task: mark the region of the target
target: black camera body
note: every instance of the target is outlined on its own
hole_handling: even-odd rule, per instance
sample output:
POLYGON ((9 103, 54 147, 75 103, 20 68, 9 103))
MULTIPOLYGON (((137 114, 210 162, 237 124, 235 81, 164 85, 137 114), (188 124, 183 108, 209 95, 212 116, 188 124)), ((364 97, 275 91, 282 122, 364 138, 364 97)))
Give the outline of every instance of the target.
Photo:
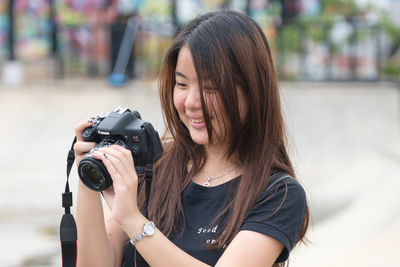
POLYGON ((103 146, 109 146, 114 144, 119 145, 131 151, 134 159, 134 163, 138 174, 143 174, 144 167, 154 164, 161 156, 163 151, 161 142, 158 134, 151 124, 142 120, 139 112, 130 110, 126 108, 118 108, 112 112, 102 114, 94 118, 94 124, 90 127, 85 129, 82 133, 83 141, 96 142, 97 144, 89 154, 82 159, 78 167, 78 173, 83 183, 90 188, 96 191, 103 191, 112 184, 112 180, 106 168, 101 160, 94 159, 90 154, 103 146))

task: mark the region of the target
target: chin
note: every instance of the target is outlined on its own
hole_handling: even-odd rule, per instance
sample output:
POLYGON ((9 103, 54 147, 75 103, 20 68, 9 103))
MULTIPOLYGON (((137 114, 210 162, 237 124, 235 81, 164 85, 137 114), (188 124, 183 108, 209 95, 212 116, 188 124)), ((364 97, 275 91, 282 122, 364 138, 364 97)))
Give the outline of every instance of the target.
POLYGON ((208 145, 209 143, 207 130, 205 128, 200 130, 198 129, 194 129, 190 127, 187 127, 192 140, 197 144, 202 145, 208 145))
POLYGON ((209 143, 209 142, 208 138, 198 138, 191 136, 193 141, 194 142, 199 145, 208 145, 209 143))
POLYGON ((190 132, 191 139, 197 144, 202 145, 207 145, 209 144, 208 135, 207 133, 202 133, 202 134, 190 132))

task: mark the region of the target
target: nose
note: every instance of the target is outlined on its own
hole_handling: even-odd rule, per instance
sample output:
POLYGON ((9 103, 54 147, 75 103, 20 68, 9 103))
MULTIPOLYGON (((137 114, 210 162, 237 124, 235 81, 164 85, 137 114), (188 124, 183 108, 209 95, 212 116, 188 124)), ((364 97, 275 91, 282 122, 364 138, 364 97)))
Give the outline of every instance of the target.
POLYGON ((193 86, 189 88, 188 91, 185 101, 185 108, 188 109, 197 109, 201 108, 200 90, 197 86, 193 86))

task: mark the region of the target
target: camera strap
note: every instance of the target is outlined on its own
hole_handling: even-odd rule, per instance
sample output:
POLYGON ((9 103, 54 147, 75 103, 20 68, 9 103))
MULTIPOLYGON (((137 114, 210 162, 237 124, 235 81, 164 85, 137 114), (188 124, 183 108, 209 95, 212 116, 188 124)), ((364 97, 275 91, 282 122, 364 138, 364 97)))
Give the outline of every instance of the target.
POLYGON ((60 239, 61 243, 62 263, 62 267, 75 267, 77 262, 77 229, 75 221, 70 209, 73 203, 72 194, 69 188, 69 177, 75 158, 73 147, 77 140, 75 136, 71 148, 68 153, 67 162, 67 179, 64 193, 62 193, 62 207, 66 210, 62 218, 60 225, 60 239))
POLYGON ((145 212, 145 216, 148 216, 147 211, 150 194, 151 185, 153 173, 153 164, 147 164, 146 166, 140 167, 135 167, 138 174, 144 174, 145 184, 145 205, 146 209, 145 212))

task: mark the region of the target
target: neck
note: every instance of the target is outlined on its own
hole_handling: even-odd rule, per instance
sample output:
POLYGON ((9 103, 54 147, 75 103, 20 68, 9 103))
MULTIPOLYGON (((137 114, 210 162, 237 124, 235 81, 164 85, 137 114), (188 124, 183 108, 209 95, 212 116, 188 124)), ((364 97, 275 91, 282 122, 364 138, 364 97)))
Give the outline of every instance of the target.
POLYGON ((219 146, 214 145, 212 146, 206 146, 205 150, 207 158, 205 163, 203 167, 196 176, 196 179, 198 179, 198 182, 201 183, 208 177, 215 178, 213 177, 223 176, 212 182, 211 186, 217 185, 237 177, 237 175, 241 173, 240 167, 235 164, 237 162, 235 157, 228 158, 226 154, 226 148, 219 146), (227 171, 226 175, 222 175, 227 171))
POLYGON ((218 170, 222 169, 226 169, 233 166, 232 160, 228 158, 226 154, 226 150, 224 147, 220 146, 213 145, 211 146, 207 146, 205 147, 206 157, 206 161, 204 165, 204 167, 208 167, 205 169, 211 171, 215 169, 218 170))

